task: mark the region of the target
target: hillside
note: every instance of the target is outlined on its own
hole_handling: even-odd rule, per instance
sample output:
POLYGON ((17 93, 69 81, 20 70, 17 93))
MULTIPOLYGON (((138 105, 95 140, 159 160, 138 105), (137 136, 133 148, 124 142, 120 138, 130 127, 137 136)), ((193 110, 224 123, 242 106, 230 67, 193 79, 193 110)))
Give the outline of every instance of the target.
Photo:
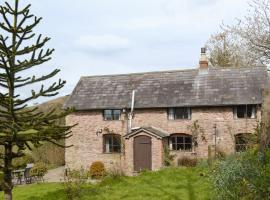
MULTIPOLYGON (((25 157, 14 160, 13 164, 15 168, 20 168, 24 167, 27 163, 35 162, 39 162, 41 161, 46 163, 49 167, 53 167, 60 166, 65 164, 65 160, 64 155, 66 150, 60 147, 59 147, 47 142, 46 142, 41 145, 41 146, 37 148, 33 148, 33 151, 26 150, 26 155, 25 157)), ((37 106, 39 111, 42 111, 47 112, 53 110, 51 109, 56 109, 56 112, 60 112, 64 103, 68 97, 69 96, 63 96, 65 97, 60 97, 41 104, 39 105, 35 105, 37 106)), ((65 119, 62 119, 58 122, 61 124, 65 124, 65 119)), ((60 143, 64 144, 64 141, 60 141, 60 143)))

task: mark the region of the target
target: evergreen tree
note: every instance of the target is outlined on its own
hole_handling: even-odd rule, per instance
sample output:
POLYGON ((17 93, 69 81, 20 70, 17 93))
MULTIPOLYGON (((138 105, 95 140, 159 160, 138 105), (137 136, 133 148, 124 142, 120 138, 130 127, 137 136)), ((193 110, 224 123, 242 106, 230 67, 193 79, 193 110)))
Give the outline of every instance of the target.
POLYGON ((45 45, 51 39, 41 35, 37 36, 33 33, 33 29, 39 24, 42 18, 38 18, 30 13, 29 9, 31 4, 19 10, 19 0, 13 0, 15 4, 11 6, 7 1, 0 8, 0 73, 0 145, 4 147, 4 152, 0 156, 4 163, 1 169, 4 174, 3 182, 4 200, 12 200, 12 159, 24 156, 24 150, 27 148, 31 150, 31 147, 40 145, 44 140, 60 146, 57 141, 71 136, 70 133, 71 126, 62 126, 57 123, 56 120, 64 117, 72 111, 70 110, 57 114, 54 109, 46 113, 39 111, 38 108, 29 108, 28 104, 40 97, 51 97, 57 95, 59 90, 65 85, 65 81, 61 80, 48 86, 42 85, 38 91, 31 90, 29 97, 23 97, 21 92, 26 90, 34 84, 40 83, 53 77, 61 71, 57 69, 48 74, 39 77, 30 75, 32 68, 38 66, 51 59, 54 49, 44 49, 45 45), (32 43, 33 41, 32 45, 23 45, 32 43), (24 78, 23 74, 28 74, 24 78))

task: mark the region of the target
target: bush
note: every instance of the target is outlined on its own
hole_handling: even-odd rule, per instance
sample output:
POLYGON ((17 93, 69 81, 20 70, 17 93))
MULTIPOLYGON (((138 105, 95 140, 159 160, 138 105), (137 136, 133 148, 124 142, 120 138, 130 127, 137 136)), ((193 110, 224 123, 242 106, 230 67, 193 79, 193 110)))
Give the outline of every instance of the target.
POLYGON ((71 170, 73 171, 67 170, 64 177, 63 187, 64 185, 65 192, 67 196, 67 199, 71 200, 80 199, 81 199, 82 195, 83 187, 87 182, 88 178, 88 173, 82 168, 79 170, 71 170))
POLYGON ((120 163, 117 163, 115 164, 110 168, 108 172, 108 176, 112 178, 119 178, 126 175, 125 174, 125 173, 123 168, 120 163))
POLYGON ((105 174, 105 169, 104 164, 100 161, 95 161, 97 162, 93 162, 90 167, 90 174, 92 178, 100 178, 104 176, 105 174))
POLYGON ((168 146, 166 144, 164 147, 164 161, 163 161, 165 166, 173 166, 174 159, 176 155, 171 154, 171 153, 168 146))
POLYGON ((213 181, 216 194, 216 199, 227 199, 236 200, 240 199, 251 200, 257 199, 264 200, 269 199, 270 193, 270 183, 269 179, 270 175, 270 150, 264 154, 256 151, 246 152, 239 155, 230 156, 225 160, 221 160, 218 164, 212 175, 212 179, 213 181))
POLYGON ((27 154, 25 156, 13 159, 12 164, 15 169, 24 168, 25 168, 27 164, 32 163, 34 162, 34 158, 31 156, 33 155, 27 154))
POLYGON ((198 162, 196 158, 195 158, 181 157, 183 158, 179 158, 178 161, 178 166, 192 167, 196 167, 197 163, 198 162))
POLYGON ((33 167, 31 168, 30 173, 31 176, 39 178, 43 178, 43 176, 47 173, 48 169, 45 163, 41 162, 37 162, 39 163, 35 163, 33 167))

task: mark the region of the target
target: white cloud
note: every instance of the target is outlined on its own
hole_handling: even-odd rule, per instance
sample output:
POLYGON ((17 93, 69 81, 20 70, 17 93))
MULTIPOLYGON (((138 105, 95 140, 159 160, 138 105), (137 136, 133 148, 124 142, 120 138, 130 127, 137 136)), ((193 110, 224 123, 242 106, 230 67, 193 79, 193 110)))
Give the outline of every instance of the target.
POLYGON ((106 52, 104 53, 118 51, 127 49, 131 46, 131 42, 126 38, 114 35, 104 34, 106 35, 86 35, 82 36, 77 40, 75 41, 75 45, 78 47, 88 51, 101 52, 106 52))

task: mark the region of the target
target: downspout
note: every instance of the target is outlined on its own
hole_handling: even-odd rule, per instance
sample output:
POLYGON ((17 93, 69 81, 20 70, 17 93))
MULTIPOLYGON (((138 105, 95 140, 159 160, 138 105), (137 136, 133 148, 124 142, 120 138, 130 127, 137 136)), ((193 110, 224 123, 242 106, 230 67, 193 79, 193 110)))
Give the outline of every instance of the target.
POLYGON ((135 97, 135 90, 132 91, 131 105, 131 109, 128 115, 128 133, 131 133, 132 129, 132 121, 134 109, 135 97))

